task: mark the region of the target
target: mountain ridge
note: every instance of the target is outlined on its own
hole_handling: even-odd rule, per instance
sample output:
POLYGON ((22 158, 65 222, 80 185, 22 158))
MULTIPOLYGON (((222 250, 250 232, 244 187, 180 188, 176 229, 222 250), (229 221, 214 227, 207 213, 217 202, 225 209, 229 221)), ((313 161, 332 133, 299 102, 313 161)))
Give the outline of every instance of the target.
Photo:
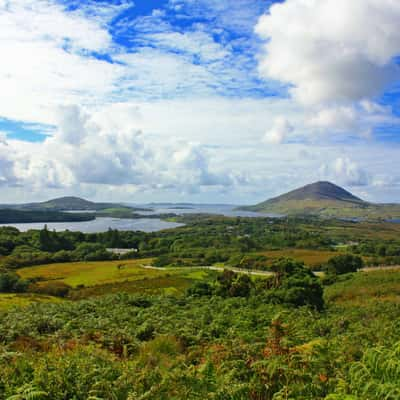
POLYGON ((132 208, 130 207, 124 206, 120 203, 108 203, 106 202, 102 203, 93 202, 79 197, 71 196, 65 196, 41 202, 36 202, 20 204, 8 204, 0 205, 1 208, 15 209, 19 210, 42 211, 44 210, 49 211, 97 211, 106 209, 111 208, 132 208))
POLYGON ((306 185, 300 188, 291 191, 276 197, 270 199, 265 202, 274 203, 284 200, 328 200, 345 201, 359 203, 366 203, 361 199, 357 197, 348 191, 337 185, 327 181, 319 181, 314 183, 306 185))
POLYGON ((263 213, 271 213, 287 215, 309 215, 325 217, 342 218, 357 218, 374 220, 381 219, 396 219, 400 218, 400 204, 376 204, 365 201, 339 186, 333 183, 326 181, 318 181, 293 190, 255 205, 238 207, 239 210, 252 211, 263 213))

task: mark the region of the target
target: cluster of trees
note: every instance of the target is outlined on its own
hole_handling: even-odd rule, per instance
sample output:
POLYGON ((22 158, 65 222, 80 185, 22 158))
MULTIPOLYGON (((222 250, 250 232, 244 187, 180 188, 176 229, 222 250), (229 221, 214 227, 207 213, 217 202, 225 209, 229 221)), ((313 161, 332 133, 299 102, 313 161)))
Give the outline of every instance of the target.
MULTIPOLYGON (((33 230, 26 232, 19 232, 16 228, 8 227, 0 228, 0 256, 4 256, 0 263, 5 269, 11 269, 26 266, 59 262, 84 261, 109 260, 118 257, 105 249, 117 247, 135 249, 139 242, 142 233, 128 232, 120 232, 116 230, 110 230, 104 233, 88 234, 67 231, 63 232, 56 232, 48 230, 46 226, 43 230, 33 230)), ((133 251, 124 255, 125 258, 137 257, 137 252, 133 251)))
POLYGON ((211 296, 216 295, 224 297, 249 297, 254 287, 254 283, 248 275, 242 274, 238 274, 230 270, 224 270, 222 274, 219 275, 216 281, 212 284, 200 281, 195 283, 188 291, 189 296, 211 296))
MULTIPOLYGON (((88 234, 77 232, 53 232, 46 229, 39 231, 18 232, 15 228, 0 228, 0 256, 10 257, 8 264, 17 266, 50 262, 59 262, 75 260, 107 260, 111 255, 104 250, 108 248, 125 248, 137 250, 126 257, 159 257, 156 265, 210 265, 221 262, 234 267, 249 269, 264 269, 266 264, 264 257, 251 255, 255 252, 288 248, 297 248, 333 250, 336 244, 358 239, 353 235, 349 238, 343 233, 333 235, 332 232, 340 229, 342 224, 350 224, 346 222, 330 221, 317 221, 313 219, 229 218, 224 217, 187 215, 181 218, 187 225, 177 229, 153 233, 137 232, 123 232, 111 229, 107 232, 88 234), (332 225, 334 229, 327 229, 332 225)), ((400 243, 396 239, 371 241, 360 238, 358 245, 354 245, 349 249, 354 253, 372 258, 371 263, 393 263, 399 261, 400 243)), ((365 233, 360 228, 360 237, 368 232, 368 226, 365 233)))
POLYGON ((262 296, 264 302, 275 304, 285 304, 295 306, 309 306, 314 307, 320 311, 323 307, 324 303, 323 296, 323 291, 320 280, 302 263, 291 259, 280 259, 272 265, 271 270, 275 275, 258 280, 255 283, 248 274, 239 274, 227 269, 219 276, 214 284, 209 284, 205 282, 199 282, 189 289, 188 294, 194 296, 211 296, 216 295, 224 297, 248 297, 252 295, 262 296))
POLYGON ((400 265, 400 242, 395 240, 388 240, 384 241, 380 239, 368 240, 363 240, 358 244, 351 246, 351 251, 355 254, 357 254, 369 257, 369 264, 374 266, 385 265, 400 265))
POLYGON ((329 275, 341 275, 349 273, 353 273, 356 272, 364 267, 364 262, 362 258, 358 256, 350 254, 341 254, 336 256, 329 259, 325 267, 325 272, 329 275))
POLYGON ((328 248, 333 242, 290 221, 271 219, 231 218, 188 216, 184 220, 188 225, 179 229, 154 233, 134 232, 123 232, 112 230, 103 233, 85 234, 78 232, 52 232, 46 229, 39 231, 18 232, 15 228, 0 228, 0 255, 10 255, 21 246, 28 246, 33 251, 55 253, 61 251, 74 251, 78 245, 84 243, 96 243, 106 248, 110 247, 127 248, 135 248, 144 256, 170 255, 177 258, 190 258, 197 262, 206 264, 228 260, 233 253, 246 253, 262 249, 271 249, 298 246, 304 246, 312 248, 328 248))
POLYGON ((353 246, 352 251, 356 253, 370 256, 387 257, 400 257, 400 244, 392 240, 387 242, 384 242, 378 239, 372 240, 364 241, 359 244, 353 246))

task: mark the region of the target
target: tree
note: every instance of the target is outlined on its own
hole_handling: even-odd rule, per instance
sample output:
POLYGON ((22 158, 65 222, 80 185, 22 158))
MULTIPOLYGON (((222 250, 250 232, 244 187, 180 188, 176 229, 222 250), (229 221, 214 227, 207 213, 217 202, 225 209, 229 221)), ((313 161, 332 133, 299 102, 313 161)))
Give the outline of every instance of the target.
POLYGON ((356 272, 364 266, 364 263, 361 257, 350 254, 342 254, 331 258, 328 261, 325 270, 328 274, 334 274, 339 275, 343 274, 356 272))
POLYGON ((48 229, 46 224, 44 227, 45 228, 41 230, 39 234, 39 238, 40 250, 45 251, 51 251, 53 248, 53 242, 51 239, 51 235, 48 229))
POLYGON ((251 278, 247 275, 242 274, 238 274, 230 270, 224 270, 222 274, 218 276, 216 286, 216 294, 225 297, 249 297, 253 284, 251 278))
POLYGON ((287 304, 291 304, 297 306, 304 306, 308 305, 314 307, 319 310, 323 308, 324 304, 323 297, 323 290, 319 279, 314 275, 312 271, 304 266, 304 263, 288 258, 283 258, 274 263, 270 268, 275 274, 274 278, 269 283, 269 289, 266 294, 268 301, 287 304))
POLYGON ((242 274, 238 276, 237 276, 235 280, 233 282, 229 291, 230 296, 235 297, 248 297, 250 294, 253 284, 250 277, 248 275, 242 274))

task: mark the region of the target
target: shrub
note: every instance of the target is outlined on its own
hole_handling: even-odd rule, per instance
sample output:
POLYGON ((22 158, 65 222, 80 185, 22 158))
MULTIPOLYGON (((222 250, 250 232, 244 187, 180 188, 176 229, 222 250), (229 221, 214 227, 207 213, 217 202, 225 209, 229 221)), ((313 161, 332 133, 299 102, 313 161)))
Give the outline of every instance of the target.
POLYGON ((153 263, 154 266, 160 268, 165 267, 173 263, 174 261, 175 260, 171 257, 167 255, 161 255, 154 260, 153 263))
POLYGON ((361 257, 349 254, 342 254, 331 258, 328 262, 325 269, 325 272, 339 275, 349 273, 356 272, 364 266, 364 263, 361 257))
POLYGON ((0 293, 18 293, 25 292, 29 284, 29 282, 20 278, 17 274, 10 272, 6 272, 8 273, 1 273, 0 276, 0 293))
POLYGON ((296 306, 312 306, 319 310, 323 308, 324 303, 323 298, 323 289, 320 280, 301 262, 286 258, 277 261, 271 266, 271 270, 276 273, 274 277, 266 283, 268 289, 266 293, 266 300, 276 303, 290 304, 296 306))
POLYGON ((218 276, 215 288, 215 293, 223 297, 249 297, 250 293, 253 286, 253 283, 248 275, 238 274, 230 270, 224 270, 223 273, 218 276))
POLYGON ((38 285, 40 284, 34 284, 29 287, 30 291, 34 292, 35 293, 44 294, 63 298, 67 296, 68 296, 69 292, 71 289, 71 287, 63 282, 49 282, 49 283, 38 285))
POLYGON ((107 252, 106 248, 102 245, 97 243, 81 243, 73 252, 73 256, 74 260, 79 261, 83 260, 88 261, 92 261, 109 260, 113 258, 113 256, 111 253, 107 252))
POLYGON ((198 297, 203 296, 211 296, 213 291, 213 289, 211 285, 206 282, 199 281, 201 282, 196 282, 193 286, 188 289, 187 294, 190 296, 194 296, 198 297))

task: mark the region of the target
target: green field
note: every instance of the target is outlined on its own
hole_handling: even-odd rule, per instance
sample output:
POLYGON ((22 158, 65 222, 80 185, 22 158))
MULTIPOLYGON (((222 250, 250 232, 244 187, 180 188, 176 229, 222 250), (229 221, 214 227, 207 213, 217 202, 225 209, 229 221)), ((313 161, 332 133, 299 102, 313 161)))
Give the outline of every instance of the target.
POLYGON ((338 255, 338 252, 330 251, 318 250, 296 249, 286 249, 282 250, 276 250, 268 251, 261 253, 263 255, 269 258, 269 259, 276 260, 283 257, 289 257, 299 261, 303 261, 307 265, 311 267, 320 265, 327 262, 330 258, 338 255))
POLYGON ((132 293, 153 293, 176 294, 182 293, 197 280, 213 280, 217 272, 196 268, 179 268, 162 270, 149 268, 143 268, 151 263, 151 259, 141 259, 139 260, 95 262, 84 262, 53 264, 22 268, 17 272, 23 279, 39 279, 38 285, 43 287, 57 283, 62 283, 72 287, 69 298, 78 299, 102 295, 108 293, 117 293, 121 292, 132 293))
POLYGON ((359 306, 367 306, 372 303, 375 304, 383 302, 385 303, 400 304, 400 270, 397 268, 387 268, 380 270, 375 270, 360 272, 356 274, 350 279, 345 280, 327 288, 325 293, 325 297, 328 302, 343 305, 350 307, 359 306))
POLYGON ((281 250, 275 250, 258 253, 265 256, 272 262, 280 258, 292 258, 298 261, 302 261, 308 266, 313 267, 321 265, 327 262, 331 258, 341 253, 338 252, 319 250, 299 249, 285 249, 281 250))
POLYGON ((82 286, 80 285, 89 286, 138 281, 145 279, 151 279, 162 278, 170 276, 185 277, 189 279, 202 279, 206 276, 208 271, 194 268, 180 268, 160 270, 162 269, 144 268, 151 264, 152 259, 142 259, 138 260, 93 262, 82 262, 53 264, 23 268, 18 270, 18 274, 24 279, 40 278, 42 282, 56 281, 65 283, 72 287, 82 286))
POLYGON ((41 278, 43 282, 52 281, 62 282, 70 286, 75 287, 79 285, 91 286, 126 281, 132 281, 141 279, 145 276, 151 278, 162 276, 164 272, 150 269, 148 270, 142 267, 150 264, 152 259, 143 259, 139 260, 116 261, 94 262, 87 262, 65 263, 44 265, 19 269, 18 274, 23 278, 27 279, 36 278, 41 278))
MULTIPOLYGON (((327 263, 329 259, 336 256, 340 254, 346 253, 348 247, 347 245, 343 245, 338 247, 338 251, 321 250, 303 249, 287 249, 266 251, 258 253, 267 257, 269 264, 281 258, 291 258, 302 262, 306 265, 314 269, 323 265, 327 263)), ((364 261, 368 264, 370 257, 363 256, 364 261)))
POLYGON ((5 294, 1 293, 0 296, 0 311, 8 309, 15 306, 24 307, 36 303, 58 303, 64 300, 57 297, 50 296, 37 294, 23 293, 25 294, 5 294))

